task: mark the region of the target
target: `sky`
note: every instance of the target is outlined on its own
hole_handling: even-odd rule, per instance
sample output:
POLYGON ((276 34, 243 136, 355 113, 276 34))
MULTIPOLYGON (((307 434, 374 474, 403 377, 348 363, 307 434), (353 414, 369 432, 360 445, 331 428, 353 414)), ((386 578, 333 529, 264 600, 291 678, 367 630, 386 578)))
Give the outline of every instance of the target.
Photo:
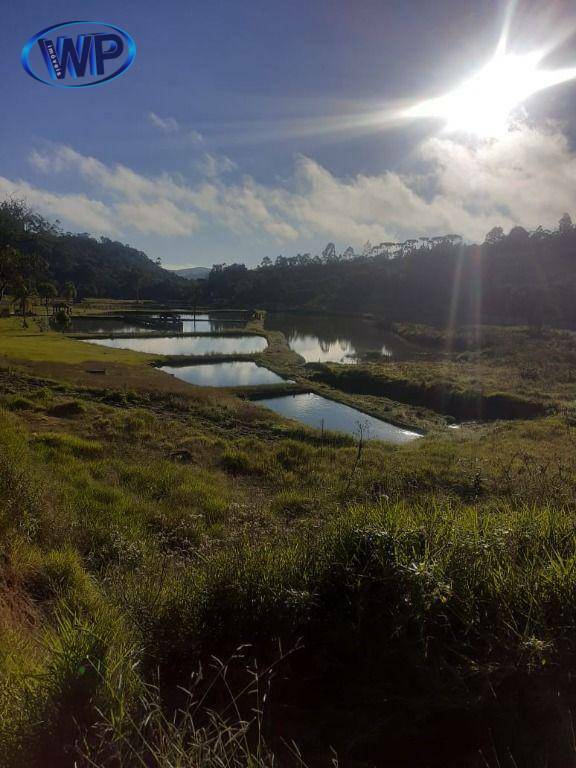
MULTIPOLYGON (((0 42, 0 71, 4 104, 0 124, 0 197, 21 196, 50 219, 59 219, 64 229, 107 236, 131 244, 171 268, 241 262, 254 266, 264 257, 319 251, 331 240, 340 252, 350 245, 359 252, 365 244, 452 233, 477 242, 494 226, 554 227, 565 210, 576 218, 576 79, 571 77, 526 99, 510 115, 504 131, 484 136, 462 121, 455 126, 439 97, 467 85, 492 58, 506 28, 508 50, 518 56, 546 48, 542 68, 567 71, 576 66, 576 7, 572 0, 518 0, 513 8, 502 0, 246 0, 92 1, 4 0, 0 42), (107 22, 129 31, 138 48, 133 66, 122 76, 96 88, 62 89, 47 86, 29 77, 20 64, 20 49, 31 36, 50 25, 79 18, 107 22)), ((499 77, 471 104, 459 96, 456 105, 476 127, 493 108, 503 79, 499 77)))

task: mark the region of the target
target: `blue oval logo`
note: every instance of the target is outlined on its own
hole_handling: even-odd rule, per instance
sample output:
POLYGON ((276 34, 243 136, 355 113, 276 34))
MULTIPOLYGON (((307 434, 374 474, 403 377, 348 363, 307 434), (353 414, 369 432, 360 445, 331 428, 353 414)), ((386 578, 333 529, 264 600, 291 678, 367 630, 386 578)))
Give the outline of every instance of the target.
POLYGON ((27 41, 21 52, 21 61, 24 69, 32 77, 40 82, 54 87, 75 88, 96 86, 121 76, 132 64, 136 54, 136 46, 132 37, 124 30, 114 25, 93 21, 70 21, 54 25, 39 32, 27 41), (65 34, 56 34, 61 30, 65 30, 65 34))

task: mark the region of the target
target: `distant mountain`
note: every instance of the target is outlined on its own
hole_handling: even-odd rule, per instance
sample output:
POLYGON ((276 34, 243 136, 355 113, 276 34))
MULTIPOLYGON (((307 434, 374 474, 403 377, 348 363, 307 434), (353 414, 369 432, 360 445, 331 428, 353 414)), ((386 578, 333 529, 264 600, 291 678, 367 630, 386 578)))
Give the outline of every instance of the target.
POLYGON ((193 268, 188 268, 176 270, 172 270, 175 274, 179 276, 188 280, 204 280, 208 279, 211 269, 206 267, 191 267, 193 268))

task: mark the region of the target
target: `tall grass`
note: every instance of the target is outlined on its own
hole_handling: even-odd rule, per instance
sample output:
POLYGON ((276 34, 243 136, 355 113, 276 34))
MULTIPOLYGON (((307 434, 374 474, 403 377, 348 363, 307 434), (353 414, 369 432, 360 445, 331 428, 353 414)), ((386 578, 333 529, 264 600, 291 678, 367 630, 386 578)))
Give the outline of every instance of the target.
POLYGON ((378 732, 390 739, 416 721, 424 729, 444 707, 465 712, 508 676, 547 678, 551 670, 571 670, 576 632, 576 535, 572 428, 560 419, 480 429, 470 438, 426 439, 400 450, 369 443, 361 453, 350 443, 315 444, 308 433, 285 435, 273 428, 248 438, 232 407, 219 416, 211 404, 208 423, 184 411, 170 421, 148 413, 118 414, 105 404, 86 404, 73 420, 57 414, 17 411, 34 424, 30 432, 14 413, 0 412, 0 576, 0 766, 70 765, 73 758, 96 766, 270 765, 273 758, 263 744, 300 733, 312 752, 373 742, 378 732), (275 720, 257 719, 247 698, 237 698, 250 676, 237 672, 226 678, 237 709, 225 715, 220 693, 199 712, 182 691, 194 670, 216 655, 225 658, 247 642, 264 665, 272 663, 280 648, 299 647, 268 692, 275 720), (294 726, 277 712, 300 712, 306 705, 318 713, 318 723, 294 726))

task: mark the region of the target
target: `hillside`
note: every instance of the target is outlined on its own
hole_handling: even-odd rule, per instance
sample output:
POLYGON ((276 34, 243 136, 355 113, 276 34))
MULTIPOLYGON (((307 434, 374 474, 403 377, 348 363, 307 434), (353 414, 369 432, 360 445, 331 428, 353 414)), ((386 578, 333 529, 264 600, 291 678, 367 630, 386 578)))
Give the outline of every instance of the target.
POLYGON ((134 298, 145 298, 163 300, 179 298, 186 293, 187 284, 185 280, 151 260, 145 253, 126 244, 103 237, 97 239, 85 233, 77 234, 62 231, 57 224, 52 224, 30 209, 23 201, 8 200, 0 203, 0 287, 8 287, 15 274, 21 276, 27 272, 29 277, 34 274, 36 283, 50 281, 60 287, 67 282, 74 283, 79 297, 134 298), (27 266, 13 269, 10 263, 15 254, 27 261, 27 266))

